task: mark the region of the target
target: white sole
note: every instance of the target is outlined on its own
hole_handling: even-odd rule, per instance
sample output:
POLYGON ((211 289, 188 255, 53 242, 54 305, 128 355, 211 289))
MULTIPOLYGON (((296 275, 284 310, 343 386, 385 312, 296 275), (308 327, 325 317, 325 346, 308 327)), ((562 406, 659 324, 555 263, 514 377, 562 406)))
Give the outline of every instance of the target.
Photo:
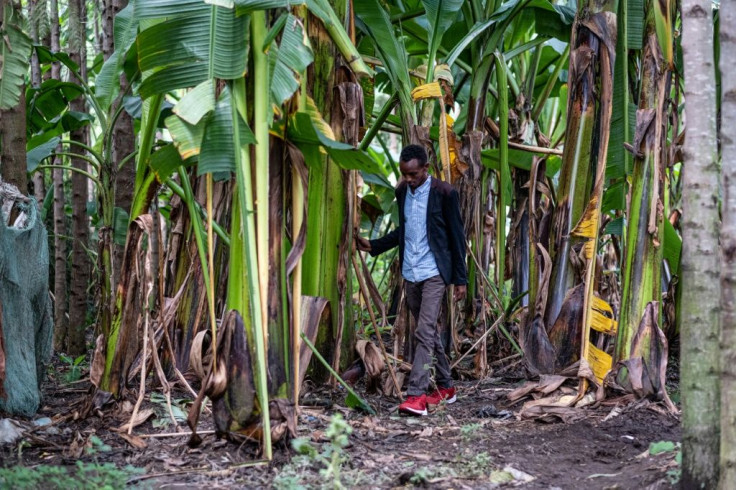
POLYGON ((438 406, 442 404, 442 403, 449 404, 455 403, 457 400, 457 396, 456 394, 449 398, 440 400, 438 404, 427 403, 431 406, 438 406))
POLYGON ((427 416, 428 412, 426 408, 422 411, 416 410, 409 408, 404 408, 399 410, 402 413, 410 414, 414 415, 423 416, 427 416))

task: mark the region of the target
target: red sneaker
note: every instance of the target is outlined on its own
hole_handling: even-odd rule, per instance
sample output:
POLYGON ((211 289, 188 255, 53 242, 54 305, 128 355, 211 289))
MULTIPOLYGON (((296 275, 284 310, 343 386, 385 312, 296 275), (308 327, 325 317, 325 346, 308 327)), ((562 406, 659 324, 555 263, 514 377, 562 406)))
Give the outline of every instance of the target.
POLYGON ((438 388, 432 393, 426 397, 426 402, 430 405, 439 405, 443 401, 448 404, 454 403, 457 399, 456 394, 456 390, 453 386, 448 388, 438 388))
POLYGON ((419 396, 408 396, 405 402, 401 403, 399 406, 399 412, 415 415, 424 416, 428 415, 427 408, 427 395, 424 394, 419 396))

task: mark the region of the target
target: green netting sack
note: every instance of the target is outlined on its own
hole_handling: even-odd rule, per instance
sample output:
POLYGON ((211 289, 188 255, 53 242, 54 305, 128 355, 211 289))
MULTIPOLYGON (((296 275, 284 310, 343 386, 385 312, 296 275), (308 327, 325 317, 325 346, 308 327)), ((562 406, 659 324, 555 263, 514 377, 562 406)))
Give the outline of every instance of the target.
POLYGON ((36 201, 20 194, 15 187, 0 181, 0 294, 0 387, 0 410, 14 414, 30 416, 37 411, 40 401, 39 387, 52 347, 53 325, 48 285, 49 259, 47 233, 38 215, 36 201))

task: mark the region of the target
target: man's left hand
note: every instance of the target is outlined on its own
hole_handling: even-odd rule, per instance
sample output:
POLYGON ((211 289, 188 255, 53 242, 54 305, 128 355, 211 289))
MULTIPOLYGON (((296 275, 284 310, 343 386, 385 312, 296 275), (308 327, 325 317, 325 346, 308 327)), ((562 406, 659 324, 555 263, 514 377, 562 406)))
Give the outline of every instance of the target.
POLYGON ((455 301, 459 301, 465 298, 467 291, 467 286, 465 285, 455 285, 454 290, 454 299, 455 301))

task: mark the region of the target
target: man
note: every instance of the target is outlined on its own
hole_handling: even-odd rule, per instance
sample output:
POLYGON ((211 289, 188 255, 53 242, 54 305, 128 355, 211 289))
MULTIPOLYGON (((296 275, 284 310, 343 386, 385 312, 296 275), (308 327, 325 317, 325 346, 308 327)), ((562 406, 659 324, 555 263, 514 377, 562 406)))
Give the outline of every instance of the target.
POLYGON ((437 405, 442 401, 453 403, 456 399, 456 391, 453 387, 449 365, 437 327, 437 323, 442 297, 448 284, 455 284, 454 301, 462 300, 466 293, 467 275, 465 261, 466 244, 457 193, 452 186, 430 176, 427 154, 421 146, 409 145, 401 151, 399 168, 403 178, 395 192, 399 208, 399 227, 378 240, 368 240, 356 236, 357 248, 374 256, 398 246, 401 270, 405 281, 407 304, 416 321, 416 348, 407 391, 407 400, 399 406, 400 412, 416 415, 427 415, 427 405, 437 405), (427 395, 430 384, 430 370, 434 356, 436 389, 427 395))

